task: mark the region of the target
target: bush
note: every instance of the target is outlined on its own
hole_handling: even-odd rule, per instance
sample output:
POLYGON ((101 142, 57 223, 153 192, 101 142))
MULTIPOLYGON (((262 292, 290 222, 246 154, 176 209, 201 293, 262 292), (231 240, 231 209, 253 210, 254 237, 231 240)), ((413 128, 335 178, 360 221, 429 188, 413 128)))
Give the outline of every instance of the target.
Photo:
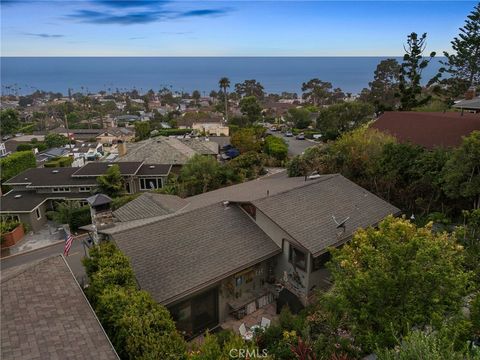
POLYGON ((91 217, 90 210, 89 206, 81 206, 78 201, 66 201, 57 204, 56 209, 52 214, 54 221, 61 224, 68 224, 71 231, 77 231, 79 227, 87 225, 91 223, 91 217))
POLYGON ((28 151, 32 150, 32 145, 28 144, 19 144, 16 149, 16 151, 28 151))
POLYGON ((68 167, 72 164, 74 160, 73 157, 67 156, 63 157, 56 157, 49 161, 44 164, 44 167, 48 168, 63 167, 68 167))
POLYGON ((36 167, 36 160, 34 155, 32 151, 21 151, 12 154, 0 159, 0 164, 1 182, 5 181, 17 175, 27 169, 36 167))
POLYGON ((183 135, 190 134, 193 130, 189 128, 187 129, 181 129, 175 128, 173 129, 168 129, 156 130, 158 131, 154 136, 154 137, 159 136, 167 136, 165 137, 172 136, 178 136, 183 135))
POLYGON ((265 153, 266 153, 271 156, 280 161, 284 161, 287 157, 288 151, 288 146, 285 141, 286 140, 273 136, 268 136, 265 140, 264 149, 265 153))

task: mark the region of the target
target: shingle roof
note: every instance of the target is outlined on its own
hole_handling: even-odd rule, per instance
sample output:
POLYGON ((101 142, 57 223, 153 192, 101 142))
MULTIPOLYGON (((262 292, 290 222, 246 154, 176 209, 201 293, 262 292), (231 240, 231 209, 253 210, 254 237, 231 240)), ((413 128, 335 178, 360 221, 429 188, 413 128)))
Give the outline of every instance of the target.
POLYGON ((58 168, 34 168, 28 169, 16 176, 8 180, 3 184, 7 185, 24 184, 30 188, 41 187, 49 187, 66 185, 69 186, 86 186, 90 185, 92 186, 96 185, 96 179, 80 178, 75 178, 71 176, 80 168, 64 167, 58 168))
POLYGON ((318 180, 309 182, 304 186, 261 199, 252 202, 256 207, 314 255, 321 253, 328 247, 343 242, 351 236, 357 229, 375 225, 388 215, 401 213, 399 209, 369 192, 339 174, 327 177, 322 177, 318 180), (349 217, 346 223, 345 231, 338 229, 332 215, 340 222, 349 217))
POLYGON ((453 107, 458 108, 470 109, 475 110, 480 110, 480 97, 478 97, 468 100, 462 100, 453 105, 453 107))
POLYGON ((118 159, 118 161, 143 161, 152 164, 184 164, 192 157, 197 154, 216 154, 214 148, 215 144, 210 144, 207 142, 196 139, 186 139, 168 138, 160 136, 134 143, 127 143, 127 153, 118 159), (192 140, 190 141, 183 141, 185 140, 192 140))
POLYGON ((90 206, 94 207, 111 203, 112 201, 112 199, 108 196, 104 194, 96 194, 87 198, 86 200, 89 204, 90 206))
POLYGON ((140 168, 137 173, 138 176, 167 176, 170 172, 172 165, 168 164, 143 164, 140 168))
POLYGON ((474 114, 466 113, 462 116, 460 112, 386 112, 373 123, 371 127, 394 136, 401 142, 410 142, 427 148, 442 147, 455 147, 461 144, 462 140, 462 136, 467 136, 473 131, 480 130, 480 114, 474 114))
POLYGON ((171 214, 179 210, 188 204, 187 201, 176 196, 151 193, 143 193, 142 195, 126 204, 115 211, 114 212, 114 216, 119 220, 124 222, 134 220, 171 214))
POLYGON ((131 229, 113 235, 114 240, 120 248, 130 259, 140 287, 150 293, 156 301, 167 304, 192 292, 214 283, 243 269, 279 253, 280 249, 238 206, 230 206, 227 210, 219 203, 198 210, 167 217, 162 220, 142 227, 141 236, 138 236, 138 229, 131 229))
MULTIPOLYGON (((80 168, 71 175, 74 177, 93 177, 100 176, 106 173, 113 164, 105 162, 91 162, 80 168)), ((114 163, 119 166, 121 174, 125 176, 131 175, 135 175, 141 167, 142 163, 141 161, 129 162, 125 161, 114 163)))
POLYGON ((60 200, 69 199, 74 199, 83 200, 88 193, 37 193, 33 191, 11 191, 0 198, 0 212, 8 212, 12 213, 21 212, 31 212, 39 205, 48 199, 56 199, 60 200))
POLYGON ((118 359, 117 355, 82 291, 62 256, 58 255, 44 260, 22 269, 8 277, 2 278, 1 285, 2 298, 1 303, 1 359, 8 359, 105 359, 118 359))

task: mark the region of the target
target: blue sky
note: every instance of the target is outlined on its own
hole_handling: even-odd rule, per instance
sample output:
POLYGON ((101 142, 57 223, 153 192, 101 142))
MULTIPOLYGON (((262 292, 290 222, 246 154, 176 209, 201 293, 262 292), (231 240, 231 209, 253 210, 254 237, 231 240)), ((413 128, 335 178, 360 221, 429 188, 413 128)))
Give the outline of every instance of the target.
POLYGON ((450 42, 476 3, 469 1, 333 1, 199 1, 117 0, 35 1, 23 0, 1 0, 1 56, 388 56, 403 55, 402 45, 410 32, 428 33, 428 51, 450 50, 450 42))

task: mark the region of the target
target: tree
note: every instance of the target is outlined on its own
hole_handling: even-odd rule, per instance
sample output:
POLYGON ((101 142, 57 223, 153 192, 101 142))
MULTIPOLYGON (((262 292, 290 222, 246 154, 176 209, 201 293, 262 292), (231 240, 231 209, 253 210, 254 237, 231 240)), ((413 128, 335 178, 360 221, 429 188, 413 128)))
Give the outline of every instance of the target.
POLYGON ((306 129, 311 123, 312 122, 311 117, 311 112, 304 108, 292 108, 288 110, 287 117, 287 121, 291 122, 293 123, 295 128, 302 129, 306 129))
POLYGON ((302 84, 302 91, 303 93, 302 98, 310 102, 315 106, 319 105, 323 105, 328 102, 331 96, 332 92, 332 85, 330 82, 326 82, 322 81, 317 78, 309 80, 308 82, 302 84))
POLYGON ((425 33, 419 37, 416 33, 412 32, 407 38, 407 47, 404 46, 405 52, 401 66, 399 81, 400 110, 408 111, 416 107, 424 105, 430 100, 431 96, 421 96, 422 92, 421 81, 422 72, 428 65, 431 60, 436 54, 435 52, 431 52, 429 58, 424 58, 423 53, 426 47, 426 40, 427 34, 425 33))
POLYGON ((252 79, 253 80, 245 80, 244 82, 235 84, 235 90, 237 94, 241 97, 254 97, 259 100, 263 99, 265 94, 263 86, 258 82, 256 80, 252 79))
POLYGON ((201 96, 200 91, 196 90, 195 89, 192 93, 192 98, 194 99, 195 103, 196 106, 198 104, 198 100, 200 100, 201 96))
POLYGON ((399 79, 401 67, 399 63, 394 59, 382 60, 378 65, 374 73, 374 77, 373 81, 369 83, 370 89, 366 99, 374 106, 376 111, 396 110, 398 99, 396 96, 399 90, 399 79))
POLYGON ((107 170, 106 174, 97 177, 98 188, 99 186, 98 192, 105 194, 111 197, 116 197, 122 195, 124 191, 124 180, 121 174, 119 165, 114 164, 107 170))
POLYGON ((474 86, 480 83, 480 4, 477 4, 472 12, 468 15, 463 28, 460 28, 460 34, 451 41, 452 48, 455 53, 444 52, 444 56, 448 59, 440 62, 445 66, 440 69, 440 75, 445 72, 460 85, 459 91, 463 90, 467 90, 469 86, 474 86))
POLYGON ((135 127, 135 136, 137 141, 138 141, 146 139, 150 137, 150 121, 138 121, 134 123, 135 127))
POLYGON ((317 129, 319 129, 323 136, 323 138, 328 140, 335 139, 341 134, 354 129, 365 123, 373 117, 374 109, 372 105, 360 102, 345 102, 343 103, 335 104, 328 107, 320 109, 317 121, 317 129))
POLYGON ((285 141, 284 139, 273 136, 268 136, 265 140, 264 149, 266 154, 267 154, 280 161, 284 161, 287 157, 288 151, 288 146, 285 141))
POLYGON ((190 196, 206 192, 220 187, 221 181, 219 174, 221 170, 220 165, 214 158, 200 155, 197 154, 187 161, 187 162, 182 168, 178 179, 184 193, 183 195, 190 196))
POLYGON ((227 88, 231 87, 230 86, 230 80, 226 77, 222 77, 219 81, 219 85, 221 90, 223 90, 223 100, 225 104, 225 119, 228 124, 228 97, 227 88))
POLYGON ((252 151, 258 152, 261 147, 261 140, 259 134, 252 128, 243 128, 236 131, 231 137, 231 144, 240 151, 241 154, 252 151))
POLYGON ((453 150, 451 157, 446 163, 443 172, 443 189, 448 197, 455 199, 465 199, 470 200, 474 209, 480 208, 480 131, 474 131, 468 137, 464 137, 462 144, 457 149, 453 150))
POLYGON ((332 260, 329 266, 334 280, 335 288, 328 296, 339 305, 339 312, 348 319, 349 328, 356 342, 361 345, 363 351, 370 352, 378 347, 389 347, 395 345, 396 336, 406 334, 410 327, 438 326, 446 316, 458 313, 464 296, 468 292, 469 274, 463 267, 463 248, 457 244, 454 237, 447 234, 433 232, 430 225, 423 228, 418 228, 407 220, 389 216, 379 224, 378 228, 361 229, 356 232, 351 242, 339 249, 332 249, 332 260))
POLYGON ((68 138, 60 134, 52 133, 45 136, 45 140, 44 141, 48 148, 52 148, 61 147, 65 146, 68 142, 68 138))
POLYGON ((0 159, 0 167, 1 181, 3 182, 9 179, 30 168, 36 168, 36 160, 35 156, 32 151, 19 151, 21 152, 16 152, 0 159))
POLYGON ((7 109, 5 110, 1 110, 0 113, 0 132, 2 135, 13 134, 19 126, 20 124, 18 117, 18 113, 15 110, 11 109, 7 109))
POLYGON ((260 120, 261 118, 261 114, 262 108, 258 102, 256 97, 252 96, 248 96, 243 98, 240 100, 240 109, 243 115, 247 118, 250 123, 254 123, 260 120))

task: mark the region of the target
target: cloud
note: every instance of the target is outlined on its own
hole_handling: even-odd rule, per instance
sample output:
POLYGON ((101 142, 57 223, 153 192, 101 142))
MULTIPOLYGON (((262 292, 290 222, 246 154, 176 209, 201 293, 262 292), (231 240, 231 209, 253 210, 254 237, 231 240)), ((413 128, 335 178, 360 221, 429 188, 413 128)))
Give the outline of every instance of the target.
POLYGON ((166 16, 169 13, 165 11, 145 11, 133 12, 118 15, 104 12, 89 10, 79 10, 72 14, 68 15, 68 17, 85 23, 106 24, 120 24, 124 25, 139 24, 143 24, 155 22, 166 16))
POLYGON ((139 40, 144 39, 147 37, 143 37, 141 36, 139 37, 131 37, 127 40, 139 40))
POLYGON ((229 12, 229 10, 225 9, 201 9, 197 10, 193 10, 181 13, 178 17, 191 17, 214 16, 223 15, 229 12))
POLYGON ((167 0, 94 0, 93 2, 96 4, 102 5, 114 8, 124 8, 145 7, 152 7, 161 6, 170 1, 167 0))
POLYGON ((36 37, 45 38, 61 38, 65 36, 60 34, 56 34, 38 33, 24 33, 24 35, 36 37))

